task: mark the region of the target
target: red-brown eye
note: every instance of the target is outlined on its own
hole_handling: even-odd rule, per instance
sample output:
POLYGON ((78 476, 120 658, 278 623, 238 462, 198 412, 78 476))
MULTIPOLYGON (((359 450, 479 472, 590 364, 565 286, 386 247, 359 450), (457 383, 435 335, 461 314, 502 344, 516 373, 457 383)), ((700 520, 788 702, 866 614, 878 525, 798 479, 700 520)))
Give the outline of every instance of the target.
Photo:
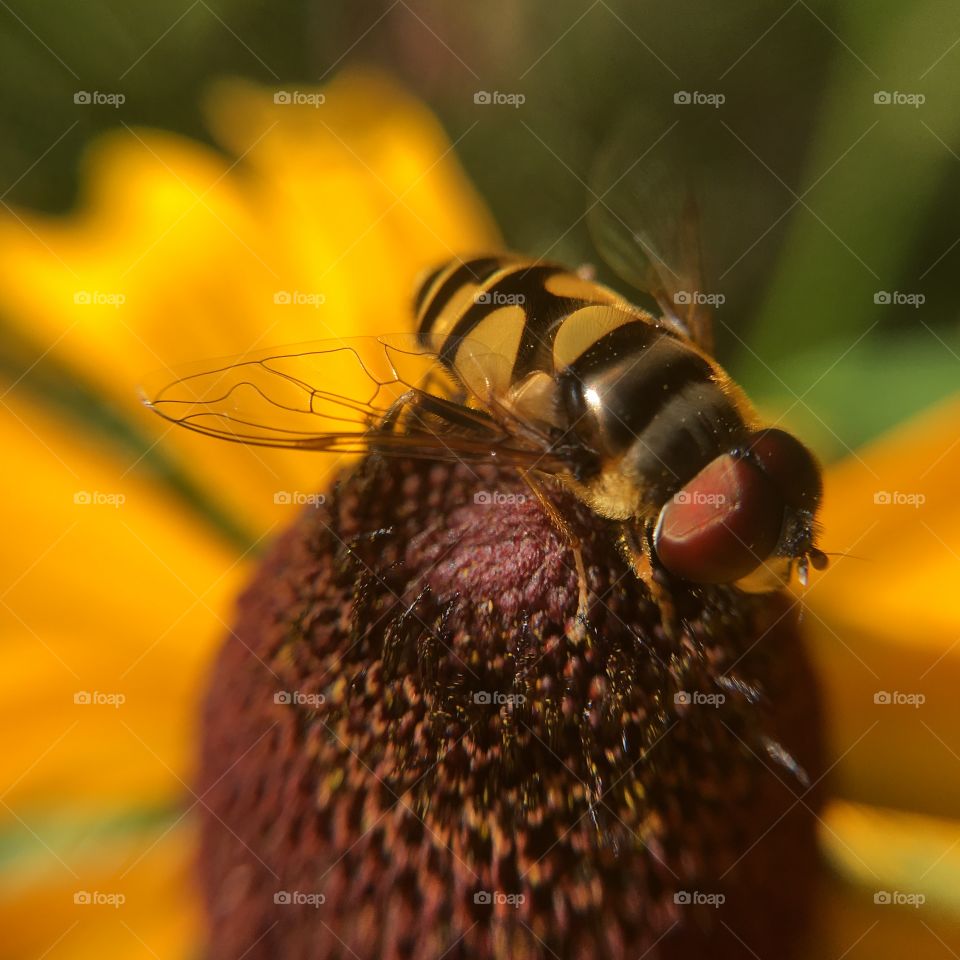
POLYGON ((779 489, 784 501, 788 506, 815 512, 819 504, 822 493, 822 481, 820 469, 811 453, 793 436, 779 429, 771 428, 759 431, 753 437, 748 446, 750 454, 779 489))
POLYGON ((654 545, 660 562, 673 574, 697 583, 729 583, 747 575, 767 559, 778 543, 784 519, 784 501, 777 488, 758 466, 749 460, 725 454, 716 458, 698 474, 662 508, 654 536, 654 545))

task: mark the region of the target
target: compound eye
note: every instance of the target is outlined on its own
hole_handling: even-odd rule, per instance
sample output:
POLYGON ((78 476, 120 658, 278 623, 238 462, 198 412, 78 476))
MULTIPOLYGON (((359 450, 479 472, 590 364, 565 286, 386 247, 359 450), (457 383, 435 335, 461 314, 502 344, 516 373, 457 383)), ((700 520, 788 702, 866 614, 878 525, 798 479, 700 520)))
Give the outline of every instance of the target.
POLYGON ((784 503, 779 491, 759 467, 751 461, 725 454, 716 458, 687 484, 662 508, 654 535, 654 544, 659 560, 667 570, 680 577, 697 583, 729 583, 746 576, 770 556, 779 541, 784 518, 784 503))
POLYGON ((758 431, 747 446, 751 455, 776 485, 788 506, 815 512, 822 496, 822 480, 820 468, 808 449, 790 434, 778 429, 772 428, 758 431))

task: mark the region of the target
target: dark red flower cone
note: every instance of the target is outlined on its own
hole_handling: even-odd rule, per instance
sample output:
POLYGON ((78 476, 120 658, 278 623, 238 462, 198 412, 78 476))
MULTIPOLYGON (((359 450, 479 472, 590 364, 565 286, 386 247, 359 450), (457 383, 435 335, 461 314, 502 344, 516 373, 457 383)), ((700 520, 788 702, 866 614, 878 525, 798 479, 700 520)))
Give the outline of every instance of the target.
POLYGON ((308 509, 277 543, 240 603, 236 626, 218 658, 206 702, 200 782, 202 829, 201 875, 209 912, 209 957, 465 960, 553 958, 791 957, 809 919, 816 867, 815 829, 823 762, 818 694, 785 597, 748 598, 728 588, 673 587, 683 631, 667 637, 657 607, 617 553, 614 529, 558 488, 553 500, 581 536, 593 602, 587 631, 576 624, 577 582, 571 555, 535 499, 513 471, 372 459, 342 483, 325 507, 308 509))

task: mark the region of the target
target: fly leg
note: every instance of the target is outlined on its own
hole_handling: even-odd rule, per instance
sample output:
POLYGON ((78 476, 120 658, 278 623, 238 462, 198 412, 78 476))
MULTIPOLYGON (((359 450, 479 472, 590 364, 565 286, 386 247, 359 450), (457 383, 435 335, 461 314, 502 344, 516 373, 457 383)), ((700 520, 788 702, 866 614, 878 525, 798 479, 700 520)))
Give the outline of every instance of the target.
POLYGON ((405 409, 416 403, 418 391, 411 389, 393 401, 377 425, 377 429, 386 433, 394 432, 405 409))
POLYGON ((645 525, 639 528, 635 522, 624 522, 622 526, 618 542, 623 556, 637 577, 641 581, 660 610, 662 625, 667 636, 672 638, 679 635, 681 625, 672 594, 657 576, 654 568, 652 535, 649 527, 645 525))
POLYGON ((589 601, 589 590, 582 550, 582 544, 570 525, 562 516, 544 492, 541 482, 528 470, 520 468, 519 473, 538 500, 545 513, 566 543, 573 556, 578 582, 578 603, 576 621, 580 629, 585 628, 588 623, 589 601))
POLYGON ((499 437, 499 433, 490 417, 486 414, 455 401, 433 395, 421 389, 410 389, 394 400, 378 424, 378 429, 387 432, 401 432, 405 426, 432 432, 440 439, 445 432, 455 431, 464 436, 492 438, 499 437))

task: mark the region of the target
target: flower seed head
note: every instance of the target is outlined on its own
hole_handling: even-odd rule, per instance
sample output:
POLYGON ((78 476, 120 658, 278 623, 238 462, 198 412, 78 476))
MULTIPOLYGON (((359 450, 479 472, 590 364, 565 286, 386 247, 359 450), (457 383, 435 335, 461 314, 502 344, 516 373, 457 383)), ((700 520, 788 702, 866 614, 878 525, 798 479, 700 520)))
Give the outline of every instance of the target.
POLYGON ((324 506, 308 508, 278 542, 241 600, 235 629, 219 654, 206 701, 199 794, 203 798, 201 875, 208 909, 211 957, 449 959, 791 956, 807 923, 815 864, 815 824, 822 762, 816 690, 784 599, 748 597, 731 588, 668 584, 681 628, 664 630, 659 609, 617 551, 615 525, 597 518, 559 487, 548 494, 581 539, 591 599, 589 625, 577 623, 578 577, 567 545, 521 479, 510 470, 371 458, 344 479, 324 506))

